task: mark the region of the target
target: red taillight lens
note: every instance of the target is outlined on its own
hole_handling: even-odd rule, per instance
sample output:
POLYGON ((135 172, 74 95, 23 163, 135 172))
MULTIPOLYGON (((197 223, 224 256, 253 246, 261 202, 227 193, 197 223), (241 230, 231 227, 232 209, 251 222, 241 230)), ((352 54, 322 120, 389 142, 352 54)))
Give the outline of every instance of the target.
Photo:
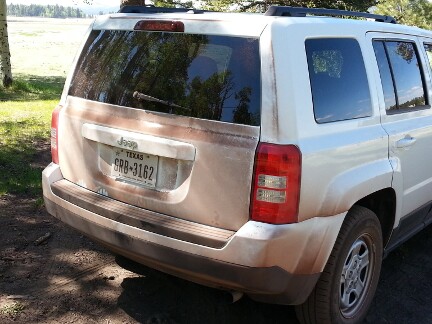
POLYGON ((59 164, 58 147, 58 128, 59 114, 62 107, 60 105, 56 107, 52 113, 51 128, 51 148, 52 162, 58 164, 59 164))
POLYGON ((183 22, 177 21, 154 20, 142 20, 137 22, 134 28, 134 30, 156 31, 175 32, 184 32, 184 26, 183 22))
POLYGON ((265 143, 260 143, 257 149, 255 161, 255 168, 251 201, 251 220, 275 224, 294 223, 298 221, 298 211, 300 191, 301 169, 301 153, 298 147, 294 145, 280 145, 265 143))

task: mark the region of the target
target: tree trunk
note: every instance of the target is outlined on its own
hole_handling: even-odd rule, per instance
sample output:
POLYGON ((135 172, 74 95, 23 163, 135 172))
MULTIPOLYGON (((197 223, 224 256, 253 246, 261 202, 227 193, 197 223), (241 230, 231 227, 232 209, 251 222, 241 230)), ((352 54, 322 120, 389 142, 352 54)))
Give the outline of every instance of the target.
POLYGON ((120 7, 122 7, 128 5, 135 5, 133 6, 140 5, 145 5, 145 0, 120 0, 120 7))
POLYGON ((0 0, 0 73, 2 80, 3 86, 8 87, 13 83, 12 75, 10 57, 10 53, 9 46, 7 28, 7 19, 6 0, 0 0))

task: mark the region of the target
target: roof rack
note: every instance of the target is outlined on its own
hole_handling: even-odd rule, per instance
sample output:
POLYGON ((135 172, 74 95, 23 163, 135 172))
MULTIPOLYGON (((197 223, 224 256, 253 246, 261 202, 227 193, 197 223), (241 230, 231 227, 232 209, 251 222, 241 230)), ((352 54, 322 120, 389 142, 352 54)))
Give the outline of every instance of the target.
POLYGON ((334 9, 312 8, 295 7, 285 6, 270 6, 264 15, 269 16, 283 16, 300 17, 304 17, 307 15, 313 15, 336 16, 343 16, 360 17, 372 19, 379 22, 390 23, 397 24, 396 20, 392 16, 378 15, 368 13, 351 11, 334 9))
POLYGON ((198 14, 206 12, 203 10, 198 10, 190 8, 172 8, 160 7, 156 7, 152 5, 147 5, 143 6, 124 6, 120 8, 119 13, 146 13, 150 14, 163 13, 191 13, 198 14))

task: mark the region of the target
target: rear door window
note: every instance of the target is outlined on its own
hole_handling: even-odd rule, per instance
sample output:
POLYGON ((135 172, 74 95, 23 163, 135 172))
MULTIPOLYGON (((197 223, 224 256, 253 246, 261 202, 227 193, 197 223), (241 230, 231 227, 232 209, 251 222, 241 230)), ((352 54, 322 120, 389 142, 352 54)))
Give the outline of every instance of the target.
POLYGON ((397 107, 395 87, 393 81, 392 74, 387 56, 385 47, 384 42, 377 42, 377 41, 373 43, 376 57, 379 68, 383 90, 386 111, 394 109, 397 107))
POLYGON ((371 99, 367 77, 363 59, 359 44, 355 39, 331 38, 323 39, 310 39, 305 41, 311 87, 315 118, 318 123, 323 123, 367 117, 372 115, 372 108, 371 99))
POLYGON ((430 67, 432 70, 432 44, 424 44, 425 50, 426 50, 426 54, 427 54, 430 67))
POLYGON ((425 93, 424 80, 415 43, 406 41, 393 41, 375 40, 373 44, 381 77, 385 100, 387 113, 394 113, 407 111, 422 108, 426 108, 426 98, 425 93))
POLYGON ((259 43, 258 39, 209 35, 194 35, 179 33, 163 33, 139 31, 93 30, 79 59, 69 90, 70 95, 96 101, 122 106, 159 112, 226 122, 258 126, 260 122, 260 74, 259 43))

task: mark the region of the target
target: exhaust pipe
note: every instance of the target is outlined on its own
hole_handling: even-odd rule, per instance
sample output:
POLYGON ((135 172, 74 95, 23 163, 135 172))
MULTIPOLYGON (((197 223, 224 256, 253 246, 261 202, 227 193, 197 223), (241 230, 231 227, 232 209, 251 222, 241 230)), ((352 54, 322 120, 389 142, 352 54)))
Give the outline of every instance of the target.
POLYGON ((234 303, 241 299, 244 295, 244 293, 243 292, 235 291, 229 291, 232 297, 232 303, 234 303))

